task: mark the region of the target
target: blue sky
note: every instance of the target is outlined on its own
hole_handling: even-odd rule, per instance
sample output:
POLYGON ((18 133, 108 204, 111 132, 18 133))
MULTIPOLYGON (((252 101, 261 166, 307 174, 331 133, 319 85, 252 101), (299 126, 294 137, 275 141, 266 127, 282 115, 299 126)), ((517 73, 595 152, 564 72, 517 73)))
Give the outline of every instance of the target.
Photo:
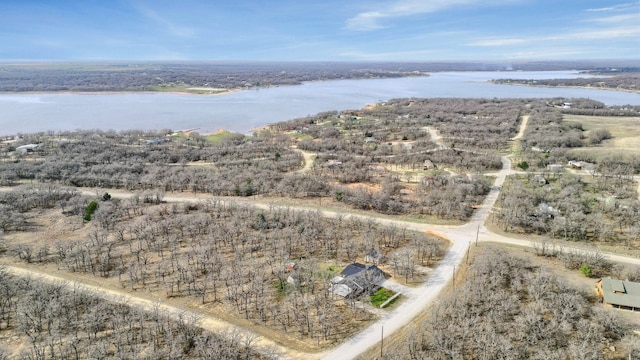
POLYGON ((495 61, 597 59, 640 59, 640 1, 578 0, 338 0, 317 1, 297 0, 270 1, 228 0, 76 0, 1 0, 0 5, 0 60, 179 60, 248 61, 404 61, 491 60, 495 61))

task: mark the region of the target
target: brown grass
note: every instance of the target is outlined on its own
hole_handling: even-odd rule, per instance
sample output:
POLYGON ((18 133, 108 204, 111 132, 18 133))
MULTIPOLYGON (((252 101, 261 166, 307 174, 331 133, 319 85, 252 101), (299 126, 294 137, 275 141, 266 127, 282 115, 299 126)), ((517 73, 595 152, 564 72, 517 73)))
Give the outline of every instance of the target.
POLYGON ((577 122, 582 124, 584 130, 588 131, 594 129, 601 128, 609 130, 613 138, 608 140, 603 141, 601 145, 594 147, 584 148, 573 150, 583 152, 588 151, 600 156, 622 151, 627 154, 631 154, 640 155, 640 117, 622 117, 600 116, 564 115, 564 121, 577 122))

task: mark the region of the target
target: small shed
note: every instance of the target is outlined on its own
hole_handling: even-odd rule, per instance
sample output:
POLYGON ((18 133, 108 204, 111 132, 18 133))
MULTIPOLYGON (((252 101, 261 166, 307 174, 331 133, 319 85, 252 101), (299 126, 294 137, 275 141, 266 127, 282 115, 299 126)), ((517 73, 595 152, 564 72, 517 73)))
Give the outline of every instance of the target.
POLYGON ((423 161, 423 170, 428 170, 437 168, 436 167, 436 166, 431 160, 427 159, 423 161))
POLYGON ((538 174, 534 176, 534 178, 535 182, 540 185, 545 185, 547 184, 547 180, 544 177, 544 176, 538 174))
POLYGON ((574 169, 581 169, 583 168, 583 164, 579 161, 572 160, 568 162, 568 165, 574 169))

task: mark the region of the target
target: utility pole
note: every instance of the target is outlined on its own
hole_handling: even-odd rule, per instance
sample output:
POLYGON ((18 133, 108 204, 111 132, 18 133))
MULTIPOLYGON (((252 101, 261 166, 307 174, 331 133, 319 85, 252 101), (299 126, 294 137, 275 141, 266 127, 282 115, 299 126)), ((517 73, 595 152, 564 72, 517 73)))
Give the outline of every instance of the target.
POLYGON ((455 279, 456 281, 455 276, 455 264, 453 267, 453 271, 452 282, 454 294, 455 294, 455 279))
POLYGON ((384 334, 384 328, 382 325, 381 330, 381 342, 380 355, 380 359, 382 360, 383 356, 383 352, 384 334))
POLYGON ((475 244, 477 247, 479 235, 480 225, 480 223, 477 228, 476 239, 475 244))

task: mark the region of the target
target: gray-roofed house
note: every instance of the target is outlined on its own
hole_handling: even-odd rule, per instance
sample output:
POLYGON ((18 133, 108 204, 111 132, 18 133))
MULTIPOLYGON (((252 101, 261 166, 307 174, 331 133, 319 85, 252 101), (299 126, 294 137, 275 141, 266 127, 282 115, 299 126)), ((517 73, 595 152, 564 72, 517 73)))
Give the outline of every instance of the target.
POLYGON ((608 277, 598 280, 596 287, 599 296, 601 296, 603 304, 609 306, 622 309, 626 309, 636 311, 640 311, 640 283, 633 282, 625 280, 619 280, 608 277))
POLYGON ((379 283, 384 279, 384 272, 374 265, 370 266, 358 263, 354 263, 349 265, 337 276, 331 279, 331 284, 330 291, 343 297, 350 297, 357 296, 363 293, 369 292, 377 288, 379 283))

